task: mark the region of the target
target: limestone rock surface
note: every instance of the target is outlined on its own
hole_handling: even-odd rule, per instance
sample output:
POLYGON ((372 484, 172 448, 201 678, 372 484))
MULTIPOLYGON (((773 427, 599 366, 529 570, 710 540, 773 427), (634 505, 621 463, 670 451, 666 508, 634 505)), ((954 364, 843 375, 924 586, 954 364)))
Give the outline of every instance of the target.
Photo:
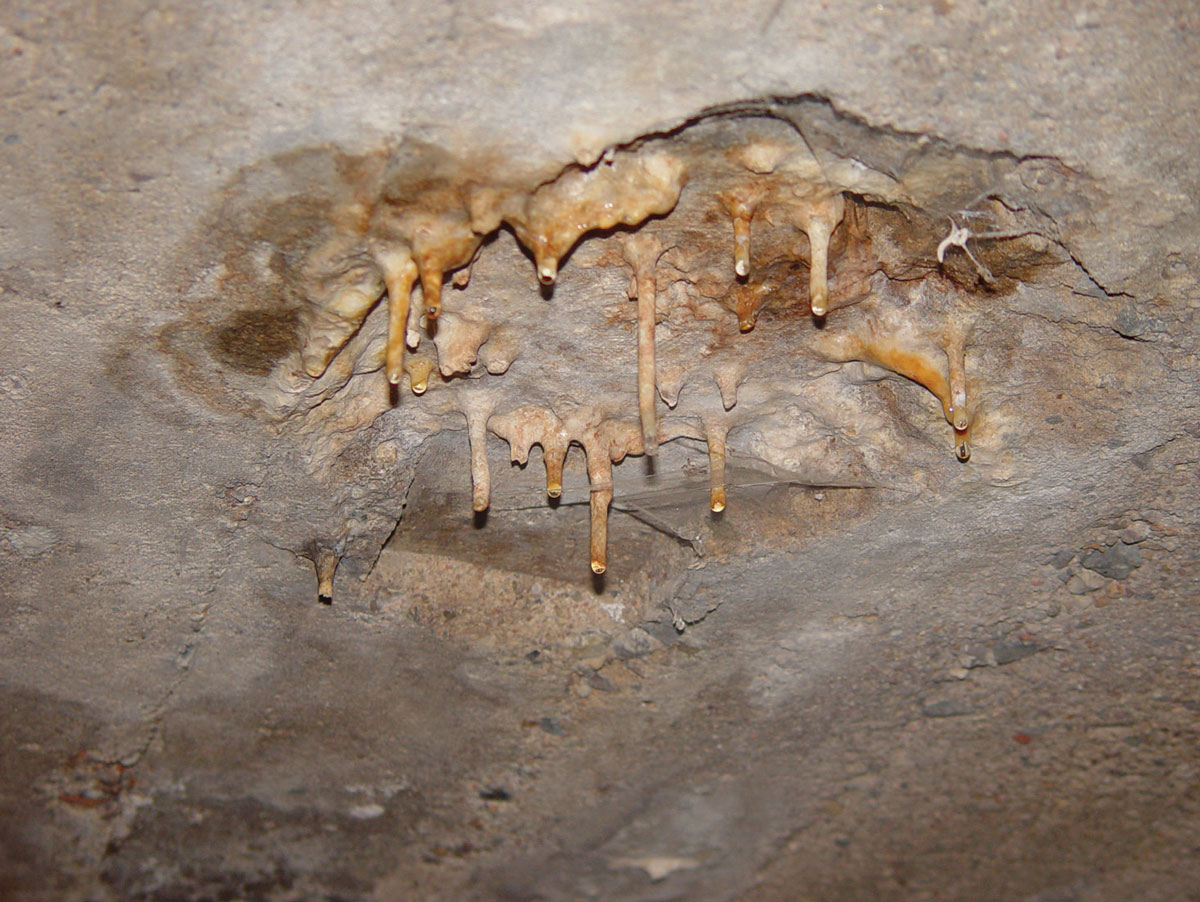
POLYGON ((1200 883, 1197 725, 1200 310, 1200 16, 1189 2, 1055 4, 974 0, 686 3, 67 2, 0 9, 0 774, 0 897, 18 899, 1180 899, 1200 883))

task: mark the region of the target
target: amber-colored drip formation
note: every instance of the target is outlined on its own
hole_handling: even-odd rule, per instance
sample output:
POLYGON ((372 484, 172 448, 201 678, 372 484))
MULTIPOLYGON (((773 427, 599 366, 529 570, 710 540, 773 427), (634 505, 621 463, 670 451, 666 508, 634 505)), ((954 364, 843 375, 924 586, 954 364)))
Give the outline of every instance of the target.
POLYGON ((949 340, 944 350, 948 376, 931 353, 906 346, 891 335, 877 335, 869 332, 828 335, 817 350, 828 359, 843 362, 857 360, 876 364, 899 374, 919 384, 934 394, 942 404, 944 416, 955 432, 955 455, 964 462, 970 458, 969 432, 971 422, 966 407, 964 351, 961 339, 949 340))
POLYGON ((509 202, 502 205, 501 219, 512 227, 518 238, 534 255, 539 281, 548 285, 555 281, 560 260, 588 232, 610 229, 619 225, 637 226, 651 216, 665 214, 674 208, 686 178, 685 169, 679 160, 667 154, 654 154, 642 157, 630 154, 619 154, 609 163, 601 163, 589 170, 572 169, 553 182, 540 188, 521 202, 509 202))
POLYGON ((715 513, 720 513, 725 509, 726 503, 725 472, 725 445, 726 431, 724 427, 710 422, 705 422, 705 435, 708 448, 710 484, 710 510, 715 513))
MULTIPOLYGON (((383 274, 389 301, 388 338, 385 361, 386 373, 389 382, 394 385, 399 384, 404 373, 404 350, 410 303, 410 294, 418 275, 418 268, 410 255, 401 251, 385 250, 375 254, 375 260, 383 274)), ((413 380, 414 391, 417 380, 413 380)))
MULTIPOLYGON (((427 389, 429 376, 436 369, 436 365, 430 358, 416 357, 404 361, 403 371, 408 374, 410 381, 410 388, 414 395, 423 395, 427 389)), ((389 383, 398 384, 398 380, 393 378, 391 369, 389 365, 388 373, 389 383)), ((398 334, 394 332, 389 332, 389 343, 388 348, 390 353, 392 346, 392 336, 398 334)))
POLYGON ((316 552, 314 563, 318 579, 318 598, 323 599, 331 599, 333 595, 333 581, 339 561, 338 557, 333 550, 322 548, 316 552))
POLYGON ((810 306, 814 316, 821 317, 826 316, 828 305, 827 272, 829 243, 834 231, 844 216, 845 204, 841 193, 821 198, 809 204, 798 204, 795 208, 795 224, 808 235, 811 249, 810 280, 810 306))
POLYGON ((655 334, 656 318, 656 265, 663 252, 662 242, 654 234, 636 233, 625 237, 623 245, 625 259, 633 269, 634 277, 633 286, 637 303, 637 395, 645 454, 656 454, 657 448, 656 396, 655 334))
POLYGON ((480 513, 487 510, 490 505, 490 476, 486 450, 488 421, 493 409, 485 402, 471 399, 464 402, 463 411, 467 421, 470 452, 473 493, 472 505, 473 510, 480 513))
POLYGON ((548 497, 557 498, 562 494, 562 467, 570 444, 577 444, 584 449, 590 488, 590 518, 591 528, 590 556, 593 573, 603 574, 607 566, 607 515, 613 497, 612 464, 620 462, 628 454, 644 454, 640 424, 604 417, 591 410, 582 409, 574 411, 561 418, 551 410, 529 406, 491 417, 487 428, 510 444, 512 462, 524 465, 534 444, 542 446, 546 473, 548 497))
MULTIPOLYGON (((720 187, 716 202, 732 224, 733 282, 727 290, 741 333, 752 331, 769 289, 762 278, 753 279, 752 230, 756 225, 802 233, 808 244, 791 242, 793 256, 808 267, 808 308, 818 321, 830 314, 829 247, 847 212, 846 194, 856 183, 831 179, 800 142, 748 139, 706 159, 658 150, 618 150, 591 168, 574 167, 530 192, 432 178, 418 190, 385 185, 380 202, 353 212, 365 223, 366 263, 343 237, 318 250, 306 264, 314 274, 340 273, 338 284, 313 306, 301 355, 304 371, 319 378, 386 291, 388 330, 383 365, 388 382, 398 386, 406 373, 414 396, 425 393, 436 364, 427 356, 406 356, 406 349, 419 347, 423 319, 436 332, 437 367, 443 378, 470 374, 477 360, 492 374, 505 373, 519 352, 519 340, 506 325, 471 320, 468 313, 442 312, 442 286, 447 272, 463 287, 483 239, 506 223, 534 257, 537 279, 546 286, 555 282, 560 262, 586 234, 622 227, 620 260, 632 270, 630 296, 637 301, 637 422, 601 414, 594 409, 553 410, 531 405, 496 414, 486 392, 459 393, 469 437, 474 511, 486 511, 491 499, 486 447, 489 432, 509 442, 513 462, 524 465, 533 444, 542 447, 548 497, 562 495, 564 460, 572 443, 584 448, 590 485, 591 567, 597 575, 607 568, 607 514, 613 498, 612 465, 630 454, 655 454, 661 439, 690 433, 707 441, 710 472, 710 509, 719 514, 726 506, 725 460, 728 422, 705 415, 702 432, 660 428, 656 407, 658 394, 673 408, 677 402, 682 376, 659 379, 656 370, 656 329, 659 268, 667 247, 657 231, 642 226, 675 210, 694 165, 720 187), (421 305, 410 304, 411 293, 420 284, 421 305)), ((824 328, 810 342, 814 354, 832 361, 866 360, 921 384, 938 398, 955 435, 955 455, 967 460, 971 422, 966 385, 964 335, 950 324, 937 336, 867 314, 853 331, 824 328)), ((735 407, 745 363, 726 357, 709 362, 725 412, 735 407)))
POLYGON ((763 191, 760 186, 752 185, 734 193, 722 197, 721 202, 731 218, 733 230, 734 273, 740 278, 745 278, 750 274, 751 224, 755 213, 762 199, 763 191))

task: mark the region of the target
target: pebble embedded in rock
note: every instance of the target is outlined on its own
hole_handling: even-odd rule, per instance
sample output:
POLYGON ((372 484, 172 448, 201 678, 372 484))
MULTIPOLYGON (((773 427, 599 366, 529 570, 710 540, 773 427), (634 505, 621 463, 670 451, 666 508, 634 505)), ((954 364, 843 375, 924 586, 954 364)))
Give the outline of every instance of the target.
POLYGON ((572 673, 568 680, 568 689, 573 692, 579 698, 584 699, 590 696, 593 690, 586 680, 582 678, 579 674, 572 673))
POLYGON ((582 668, 593 671, 600 669, 612 659, 613 654, 610 642, 607 636, 595 635, 589 637, 578 647, 571 651, 571 657, 575 659, 582 668))
POLYGON ((1117 313, 1113 325, 1114 330, 1124 337, 1129 338, 1139 338, 1149 333, 1164 331, 1164 324, 1162 320, 1149 317, 1140 311, 1132 304, 1128 304, 1117 313))
POLYGON ((1008 641, 1000 640, 993 647, 993 652, 997 665, 1009 664, 1027 657, 1031 656, 1040 650, 1040 646, 1036 643, 1019 641, 1008 641))
POLYGON ((1050 557, 1049 561, 1056 570, 1061 570, 1067 566, 1075 556, 1075 552, 1069 549, 1065 549, 1055 553, 1050 557))
POLYGON ((937 718, 960 716, 970 713, 970 708, 960 701, 949 699, 932 703, 923 707, 921 713, 928 717, 937 718))
POLYGON ((1071 576, 1066 582, 1066 587, 1069 592, 1075 595, 1082 595, 1097 591, 1105 585, 1105 578, 1100 574, 1087 569, 1083 569, 1078 573, 1071 576))
POLYGON ((1127 578, 1133 570, 1141 566, 1142 556, 1138 546, 1119 541, 1104 549, 1095 549, 1082 554, 1081 563, 1084 568, 1111 579, 1122 580, 1127 578))
POLYGON ((644 625, 644 629, 652 638, 665 646, 680 642, 680 635, 673 622, 669 620, 665 620, 661 622, 647 621, 644 625))
POLYGON ((1120 533, 1120 540, 1127 545, 1135 545, 1146 540, 1153 533, 1149 523, 1142 521, 1136 521, 1120 533))
POLYGON ((618 659, 625 660, 644 656, 652 652, 658 643, 646 630, 635 627, 622 639, 615 642, 613 647, 615 655, 618 659))
POLYGON ((605 676, 595 671, 590 671, 584 674, 583 678, 586 684, 593 689, 606 692, 611 692, 616 690, 615 684, 605 676))

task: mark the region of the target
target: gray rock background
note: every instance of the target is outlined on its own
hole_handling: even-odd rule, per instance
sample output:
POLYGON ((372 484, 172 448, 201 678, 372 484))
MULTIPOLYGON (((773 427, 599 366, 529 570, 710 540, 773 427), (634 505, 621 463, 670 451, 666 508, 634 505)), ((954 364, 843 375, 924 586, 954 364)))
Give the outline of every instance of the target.
MULTIPOLYGON (((0 606, 0 897, 25 899, 1128 899, 1186 899, 1199 883, 1197 527, 1196 336, 1200 16, 1192 3, 869 3, 146 4, 123 2, 11 6, 0 12, 0 606), (400 447, 394 460, 349 467, 342 483, 311 475, 312 435, 271 427, 227 405, 236 393, 189 357, 245 298, 223 296, 203 307, 223 255, 241 239, 239 202, 316 192, 334 148, 354 154, 402 137, 496 157, 535 177, 728 102, 812 94, 865 125, 938 138, 961 148, 1059 160, 1086 181, 1086 208, 1074 211, 1071 284, 1030 288, 998 305, 992 368, 980 372, 1002 415, 970 467, 938 462, 912 492, 769 484, 733 497, 725 520, 710 523, 688 494, 657 499, 657 519, 707 541, 707 558, 636 519, 613 513, 613 573, 603 596, 578 574, 581 510, 498 510, 480 530, 455 508, 469 483, 462 431, 433 436, 411 404, 384 419, 400 447), (340 574, 335 605, 319 606, 302 543, 359 513, 370 521, 340 574), (372 500, 414 479, 394 543, 373 559, 395 522, 372 500), (616 621, 605 603, 644 610, 644 622, 616 621), (278 164, 318 150, 310 167, 278 164)), ((536 501, 536 475, 512 472, 513 495, 536 501)))

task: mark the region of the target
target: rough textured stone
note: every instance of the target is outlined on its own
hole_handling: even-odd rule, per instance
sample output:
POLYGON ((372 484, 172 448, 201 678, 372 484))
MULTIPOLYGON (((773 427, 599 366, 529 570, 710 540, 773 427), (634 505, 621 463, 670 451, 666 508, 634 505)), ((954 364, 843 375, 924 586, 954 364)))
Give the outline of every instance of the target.
POLYGON ((1078 573, 1074 574, 1066 581, 1066 589, 1074 595, 1082 595, 1097 591, 1105 586, 1105 576, 1098 572, 1082 568, 1078 573))
POLYGON ((1136 545, 1120 541, 1103 549, 1094 549, 1081 555, 1080 561, 1083 567, 1111 579, 1124 580, 1142 564, 1142 554, 1136 545))
MULTIPOLYGON (((1179 897, 1200 882, 1194 850, 1196 607, 1196 324, 1200 21, 1189 3, 1057 5, 1027 2, 411 4, 253 5, 119 2, 12 6, 0 12, 0 260, 0 678, 6 738, 0 750, 0 896, 22 899, 717 898, 1032 898, 1068 886, 1094 899, 1179 897), (659 265, 659 417, 694 429, 612 466, 606 574, 589 571, 589 510, 608 475, 568 453, 558 505, 545 504, 543 474, 509 463, 512 447, 487 422, 524 405, 561 411, 585 401, 638 426, 636 267, 618 234, 593 234, 560 260, 551 298, 514 233, 535 245, 532 208, 520 207, 467 268, 448 250, 442 335, 424 339, 394 397, 385 386, 386 304, 373 308, 319 378, 305 371, 298 339, 338 290, 374 291, 377 274, 356 262, 354 202, 403 215, 430 202, 371 188, 372 160, 409 174, 391 187, 511 189, 519 199, 614 154, 664 147, 715 161, 763 119, 799 134, 847 205, 829 247, 829 316, 813 322, 811 235, 781 220, 752 223, 751 260, 781 265, 733 290, 733 224, 712 165, 697 167, 675 210, 619 230, 681 248, 659 265), (834 354, 846 334, 906 332, 933 360, 964 321, 972 456, 961 464, 942 399, 879 361, 834 354), (986 649, 1020 622, 1018 646, 1054 649, 939 682, 966 649, 986 649), (853 304, 854 261, 881 261, 887 284, 853 304), (714 514, 710 448, 725 450, 725 510, 714 514), (645 652, 628 637, 648 617, 671 643, 645 652), (864 172, 890 177, 907 195, 864 187, 864 172), (1086 611, 1065 604, 1073 581, 1090 587, 1086 611), (491 507, 473 512, 485 463, 491 507), (705 428, 704 413, 731 420, 724 435, 705 428), (1029 611, 1064 609, 1031 625, 1029 611)), ((409 223, 388 219, 391 238, 418 241, 409 223)))

